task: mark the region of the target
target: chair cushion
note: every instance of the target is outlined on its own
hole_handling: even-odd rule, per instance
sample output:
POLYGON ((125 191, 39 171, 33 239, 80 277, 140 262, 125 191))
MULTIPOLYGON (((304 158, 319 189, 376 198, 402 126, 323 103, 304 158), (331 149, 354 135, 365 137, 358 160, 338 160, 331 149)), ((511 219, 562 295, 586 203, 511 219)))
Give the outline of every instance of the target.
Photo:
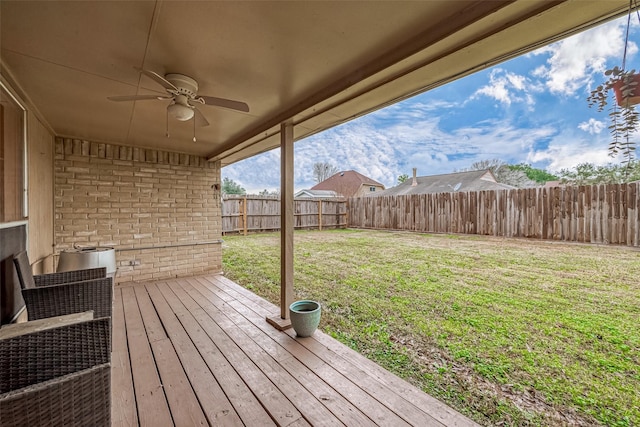
POLYGON ((35 283, 33 275, 31 266, 26 252, 22 251, 13 258, 16 268, 18 276, 22 289, 27 289, 36 288, 35 283))

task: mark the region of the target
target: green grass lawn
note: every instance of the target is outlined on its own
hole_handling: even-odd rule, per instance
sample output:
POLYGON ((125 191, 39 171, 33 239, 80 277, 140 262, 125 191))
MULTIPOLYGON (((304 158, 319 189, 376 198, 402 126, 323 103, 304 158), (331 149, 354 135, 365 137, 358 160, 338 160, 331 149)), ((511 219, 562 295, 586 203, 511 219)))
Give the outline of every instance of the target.
MULTIPOLYGON (((640 426, 640 252, 636 249, 478 236, 456 236, 349 230, 299 232, 295 233, 295 298, 320 300, 324 309, 320 329, 484 425, 591 425, 640 426)), ((226 276, 279 305, 279 233, 224 237, 223 266, 226 276)))

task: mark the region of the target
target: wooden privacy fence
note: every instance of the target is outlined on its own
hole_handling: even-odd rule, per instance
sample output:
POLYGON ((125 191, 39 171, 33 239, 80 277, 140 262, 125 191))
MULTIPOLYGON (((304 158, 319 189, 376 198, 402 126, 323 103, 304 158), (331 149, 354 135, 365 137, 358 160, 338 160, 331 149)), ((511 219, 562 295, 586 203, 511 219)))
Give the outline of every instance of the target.
POLYGON ((575 186, 470 192, 352 198, 348 202, 348 227, 417 231, 422 232, 475 234, 511 237, 520 237, 594 243, 606 243, 639 246, 640 238, 640 196, 637 183, 585 186, 575 186))
MULTIPOLYGON (((228 197, 222 200, 222 233, 241 233, 246 234, 250 231, 271 231, 280 229, 280 199, 271 197, 248 196, 250 197, 228 197)), ((294 214, 295 218, 294 225, 296 229, 317 229, 346 227, 346 200, 323 200, 295 199, 294 204, 294 214)))

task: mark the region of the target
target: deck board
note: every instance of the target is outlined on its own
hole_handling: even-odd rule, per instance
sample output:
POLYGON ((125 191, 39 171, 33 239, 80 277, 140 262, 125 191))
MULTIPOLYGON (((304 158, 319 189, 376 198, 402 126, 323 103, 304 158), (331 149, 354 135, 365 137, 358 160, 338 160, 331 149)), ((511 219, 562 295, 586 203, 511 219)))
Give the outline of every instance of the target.
POLYGON ((301 413, 295 408, 280 389, 273 384, 269 377, 269 372, 261 370, 243 353, 242 349, 235 345, 205 312, 196 306, 192 306, 190 311, 166 284, 160 288, 166 299, 179 316, 192 335, 192 338, 198 347, 211 346, 215 341, 219 358, 212 366, 223 371, 235 370, 259 401, 261 405, 269 410, 271 416, 278 425, 288 425, 302 417, 301 413), (194 316, 198 316, 197 320, 194 316))
POLYGON ((171 341, 167 336, 161 321, 145 288, 137 286, 134 290, 147 335, 168 403, 174 424, 180 426, 207 426, 208 422, 201 408, 196 396, 177 355, 176 351, 171 341))
MULTIPOLYGON (((189 335, 183 328, 176 314, 171 308, 158 289, 158 284, 151 284, 146 287, 167 332, 171 339, 188 377, 205 413, 210 424, 233 426, 243 425, 241 418, 227 397, 213 373, 211 366, 207 364, 210 358, 205 358, 192 341, 189 335)), ((208 343, 204 347, 203 351, 205 355, 215 354, 215 346, 208 343)), ((231 386, 243 387, 244 383, 240 381, 231 386)))
POLYGON ((205 426, 209 425, 206 417, 200 405, 188 379, 182 367, 173 345, 169 339, 152 341, 151 345, 163 385, 163 389, 166 395, 174 423, 178 426, 205 426))
MULTIPOLYGON (((281 366, 269 356, 267 352, 262 348, 238 326, 231 323, 223 323, 228 334, 227 336, 243 353, 265 376, 279 392, 275 395, 281 400, 280 405, 290 406, 285 413, 275 419, 279 424, 283 423, 287 425, 298 420, 302 416, 299 410, 305 412, 305 418, 313 425, 341 425, 330 412, 324 410, 308 391, 292 376, 281 366)), ((215 322, 227 322, 232 319, 225 319, 229 312, 223 312, 210 306, 208 311, 215 322)), ((281 409, 270 401, 267 410, 281 413, 281 409)), ((235 360, 240 352, 231 352, 226 355, 235 360)), ((231 310, 230 305, 226 309, 231 310)))
POLYGON ((112 386, 112 407, 111 416, 113 425, 128 427, 138 426, 138 421, 131 369, 124 318, 124 314, 121 293, 121 289, 116 289, 114 293, 114 300, 112 324, 113 333, 112 338, 113 351, 111 356, 112 386))
POLYGON ((173 424, 167 401, 164 393, 144 326, 133 288, 122 289, 122 298, 124 310, 124 317, 126 322, 127 336, 131 364, 131 368, 138 412, 138 416, 141 425, 152 425, 156 427, 172 426, 173 424))
MULTIPOLYGON (((316 381, 321 381, 336 389, 340 389, 345 397, 368 414, 372 421, 380 425, 390 425, 397 426, 408 425, 390 409, 380 404, 371 396, 355 384, 347 377, 341 374, 304 348, 298 341, 275 329, 264 321, 265 317, 257 314, 238 301, 232 301, 225 303, 236 308, 237 313, 233 314, 235 321, 246 329, 254 332, 253 339, 260 343, 265 349, 269 344, 268 337, 284 349, 286 353, 294 357, 313 371, 317 377, 316 381)), ((200 288, 205 298, 209 299, 214 303, 218 291, 213 288, 204 289, 200 288)))
MULTIPOLYGON (((404 397, 425 410, 436 419, 448 426, 465 425, 468 420, 448 406, 391 373, 381 368, 375 363, 346 346, 333 339, 325 334, 320 333, 313 336, 313 340, 320 342, 329 349, 347 360, 354 361, 361 369, 366 370, 367 374, 375 377, 384 384, 399 391, 404 397)), ((210 276, 201 280, 206 280, 233 296, 261 315, 267 316, 279 308, 254 294, 245 288, 239 286, 223 276, 210 276)), ((291 330, 287 331, 290 336, 295 336, 295 332, 291 330)), ((310 340, 301 340, 302 344, 314 342, 310 340)))
MULTIPOLYGON (((237 324, 228 325, 226 329, 233 332, 231 337, 256 364, 259 368, 268 373, 270 378, 291 398, 293 403, 305 413, 305 417, 312 425, 342 425, 346 422, 340 419, 335 413, 331 411, 327 404, 330 400, 331 389, 317 379, 313 372, 307 370, 301 365, 295 366, 299 369, 292 372, 282 365, 282 357, 292 359, 290 355, 284 352, 274 355, 272 343, 258 340, 255 335, 250 337, 245 333, 247 329, 237 324), (310 376, 312 380, 306 382, 302 381, 298 374, 310 376), (325 394, 317 392, 324 389, 325 394)), ((215 320, 219 321, 221 313, 215 306, 207 302, 204 295, 192 292, 191 294, 207 312, 212 313, 215 320)), ((250 327, 249 331, 254 332, 254 328, 250 327)), ((345 405, 349 405, 348 401, 344 401, 345 405)), ((268 341, 269 337, 263 336, 268 341)), ((196 291, 195 287, 190 290, 196 291)))
POLYGON ((309 338, 297 338, 292 331, 278 331, 266 322, 265 318, 280 313, 277 307, 222 276, 211 275, 138 284, 115 289, 112 371, 112 424, 118 426, 206 425, 351 426, 395 425, 436 426, 471 426, 475 424, 457 412, 319 331, 309 338))

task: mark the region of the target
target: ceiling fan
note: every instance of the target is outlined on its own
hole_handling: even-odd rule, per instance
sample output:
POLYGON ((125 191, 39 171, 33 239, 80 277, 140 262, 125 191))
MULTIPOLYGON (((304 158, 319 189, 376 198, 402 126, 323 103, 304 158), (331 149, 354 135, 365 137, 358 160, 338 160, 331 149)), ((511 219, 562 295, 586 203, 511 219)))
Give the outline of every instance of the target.
POLYGON ((196 104, 216 106, 243 112, 249 112, 249 106, 244 102, 196 94, 198 90, 198 82, 192 78, 185 75, 174 73, 167 74, 163 77, 152 71, 136 68, 140 72, 147 76, 165 88, 167 95, 142 95, 120 96, 111 96, 106 99, 113 101, 165 100, 172 100, 167 107, 167 115, 181 121, 186 121, 194 118, 194 127, 197 121, 199 126, 208 126, 209 123, 202 113, 196 108, 196 104))

